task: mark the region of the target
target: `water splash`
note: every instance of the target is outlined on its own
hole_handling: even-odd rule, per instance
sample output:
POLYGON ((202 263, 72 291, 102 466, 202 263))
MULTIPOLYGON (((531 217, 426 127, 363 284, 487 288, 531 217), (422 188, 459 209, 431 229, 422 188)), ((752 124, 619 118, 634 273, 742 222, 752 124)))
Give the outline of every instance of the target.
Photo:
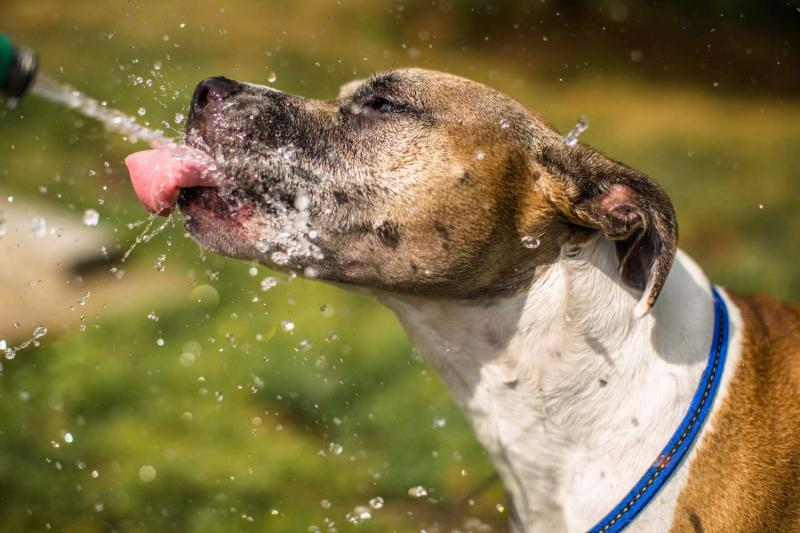
POLYGON ((173 215, 171 212, 161 225, 156 228, 152 233, 148 233, 157 219, 158 215, 151 215, 148 220, 143 231, 137 236, 135 240, 123 255, 120 262, 124 263, 139 244, 143 242, 149 242, 154 237, 163 231, 173 220, 173 215))
POLYGON ((567 133, 564 137, 564 145, 571 147, 577 144, 579 136, 588 129, 589 125, 588 122, 588 118, 585 116, 581 116, 573 129, 567 133))
MULTIPOLYGON (((217 177, 223 182, 223 173, 219 164, 224 163, 235 167, 239 162, 235 158, 221 157, 219 153, 209 159, 201 152, 213 154, 213 150, 193 150, 183 144, 184 139, 171 139, 162 131, 139 124, 134 117, 109 107, 105 103, 90 97, 70 86, 59 82, 40 72, 32 85, 30 92, 50 101, 61 104, 103 124, 108 131, 121 133, 128 142, 144 142, 157 149, 167 149, 177 158, 187 160, 201 160, 208 174, 217 177)), ((260 252, 270 251, 272 260, 279 265, 288 265, 292 258, 311 258, 319 260, 324 256, 320 248, 314 242, 317 232, 310 226, 310 200, 306 191, 297 190, 295 205, 287 206, 271 198, 265 198, 279 218, 282 229, 277 236, 266 237, 256 244, 260 252)), ((148 233, 153 226, 155 217, 149 219, 144 230, 123 256, 122 262, 126 261, 138 244, 148 241, 163 230, 173 220, 171 216, 152 233, 148 233)), ((277 156, 288 165, 295 158, 296 148, 290 144, 278 150, 277 156)), ((237 201, 230 185, 219 188, 221 198, 232 208, 236 208, 237 201)), ((95 225, 100 217, 92 210, 84 214, 84 224, 95 225)), ((33 233, 37 236, 44 236, 47 227, 41 224, 34 224, 33 233)), ((179 124, 185 122, 185 114, 175 114, 174 122, 179 124)), ((311 269, 306 271, 307 277, 317 277, 317 270, 311 269)), ((143 116, 141 108, 137 115, 143 116)), ((202 139, 194 139, 202 144, 202 139)))
POLYGON ((20 344, 14 347, 9 347, 5 340, 0 340, 0 348, 3 352, 6 359, 10 360, 15 358, 16 354, 20 351, 23 350, 46 335, 48 331, 46 327, 42 325, 38 325, 32 332, 32 336, 20 344))

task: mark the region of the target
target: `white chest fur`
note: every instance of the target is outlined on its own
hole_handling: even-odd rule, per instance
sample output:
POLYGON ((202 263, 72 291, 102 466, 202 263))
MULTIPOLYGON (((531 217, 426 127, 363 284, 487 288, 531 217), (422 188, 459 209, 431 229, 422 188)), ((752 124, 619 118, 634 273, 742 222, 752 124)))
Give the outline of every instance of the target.
MULTIPOLYGON (((616 275, 617 261, 611 244, 600 239, 584 248, 577 257, 566 257, 537 275, 535 283, 525 294, 479 306, 409 297, 383 296, 384 302, 396 311, 418 349, 439 372, 471 420, 478 437, 488 451, 508 491, 513 507, 512 526, 519 531, 586 531, 616 505, 658 455, 686 412, 704 367, 712 337, 713 310, 709 284, 700 269, 680 251, 661 296, 650 314, 640 319, 633 315, 638 295, 621 285, 616 275)), ((678 492, 686 480, 690 456, 666 487, 633 524, 635 530, 668 531, 678 492)), ((734 368, 738 350, 739 314, 732 308, 732 344, 728 368, 734 368)), ((725 394, 725 375, 718 398, 725 394)))

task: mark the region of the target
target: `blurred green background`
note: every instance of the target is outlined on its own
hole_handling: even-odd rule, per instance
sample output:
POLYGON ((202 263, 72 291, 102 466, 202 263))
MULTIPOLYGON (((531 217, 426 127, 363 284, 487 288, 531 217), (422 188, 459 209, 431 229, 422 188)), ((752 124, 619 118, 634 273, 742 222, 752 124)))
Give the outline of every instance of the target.
MULTIPOLYGON (((118 257, 134 243, 146 215, 132 193, 122 161, 135 147, 80 116, 31 96, 15 107, 0 108, 0 211, 28 202, 45 218, 59 216, 75 223, 80 240, 105 243, 112 260, 69 260, 70 240, 57 258, 25 256, 36 240, 28 223, 9 225, 0 240, 19 239, 0 256, 10 273, 0 277, 0 339, 19 344, 41 322, 51 330, 39 343, 4 361, 0 378, 0 527, 4 530, 110 531, 413 531, 505 529, 504 494, 485 455, 437 377, 414 353, 395 318, 372 299, 204 253, 184 235, 178 218, 121 264, 118 257), (354 525, 347 514, 377 497, 370 518, 354 525), (79 224, 86 208, 101 213, 97 228, 79 224), (264 293, 261 280, 275 276, 279 285, 264 293), (427 497, 411 497, 409 488, 425 486, 427 497), (50 262, 64 271, 37 274, 50 262)), ((0 30, 39 50, 43 70, 144 121, 177 135, 195 82, 216 74, 257 82, 313 97, 333 98, 340 84, 386 68, 415 65, 453 72, 492 85, 545 115, 563 132, 586 114, 591 127, 580 139, 654 177, 670 193, 679 214, 681 244, 717 282, 740 291, 764 291, 794 301, 800 300, 798 174, 800 167, 800 66, 796 60, 800 6, 786 1, 659 2, 608 0, 510 2, 271 0, 62 2, 13 0, 0 5, 0 30)))

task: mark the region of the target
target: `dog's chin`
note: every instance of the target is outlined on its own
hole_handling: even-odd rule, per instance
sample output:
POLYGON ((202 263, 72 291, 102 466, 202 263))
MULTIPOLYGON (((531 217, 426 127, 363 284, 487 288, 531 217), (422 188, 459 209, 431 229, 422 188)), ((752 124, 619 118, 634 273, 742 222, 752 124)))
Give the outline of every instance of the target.
POLYGON ((256 247, 258 218, 255 206, 250 202, 241 200, 234 202, 224 198, 216 188, 204 187, 182 189, 179 196, 178 204, 184 216, 186 230, 195 241, 207 250, 236 259, 253 260, 261 261, 262 255, 256 247))
POLYGON ((267 210, 261 209, 251 200, 225 198, 217 188, 199 187, 181 190, 178 204, 184 216, 185 228, 191 237, 204 249, 231 258, 258 262, 276 270, 303 272, 308 265, 308 261, 296 258, 275 263, 273 253, 281 251, 280 247, 270 245, 279 234, 279 221, 267 210))

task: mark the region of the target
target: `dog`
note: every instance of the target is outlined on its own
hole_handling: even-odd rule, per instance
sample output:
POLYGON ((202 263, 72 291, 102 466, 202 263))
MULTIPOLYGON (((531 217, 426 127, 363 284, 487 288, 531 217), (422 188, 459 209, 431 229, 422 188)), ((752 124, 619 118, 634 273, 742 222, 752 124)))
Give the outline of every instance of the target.
POLYGON ((371 292, 396 313, 417 348, 444 379, 494 463, 509 495, 512 531, 619 531, 800 531, 800 311, 765 296, 745 297, 712 286, 700 268, 679 248, 676 215, 667 194, 651 179, 583 144, 567 142, 541 115, 489 87, 451 74, 402 68, 346 84, 335 101, 314 100, 220 77, 206 79, 196 87, 186 127, 186 145, 210 156, 211 163, 197 163, 161 150, 129 157, 128 163, 138 195, 151 211, 164 212, 179 204, 191 236, 207 250, 371 292), (626 500, 638 483, 647 490, 663 481, 655 495, 626 500), (662 451, 672 437, 685 448, 683 454, 662 451), (689 417, 697 398, 707 415, 689 417), (696 436, 675 431, 691 423, 696 436))

